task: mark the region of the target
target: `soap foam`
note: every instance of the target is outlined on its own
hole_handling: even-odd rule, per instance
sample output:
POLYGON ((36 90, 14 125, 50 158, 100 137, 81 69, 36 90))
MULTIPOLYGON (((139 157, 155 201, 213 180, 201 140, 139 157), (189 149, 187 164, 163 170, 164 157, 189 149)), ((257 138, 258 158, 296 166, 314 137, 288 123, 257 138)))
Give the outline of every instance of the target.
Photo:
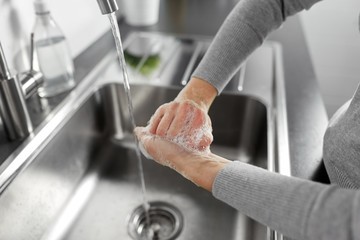
MULTIPOLYGON (((194 109, 188 112, 185 121, 185 126, 180 132, 180 133, 173 138, 169 140, 181 146, 190 151, 195 152, 210 152, 209 146, 201 146, 201 142, 205 137, 210 138, 211 143, 213 139, 212 134, 212 129, 208 119, 201 119, 202 123, 199 127, 195 129, 191 129, 193 126, 195 121, 197 121, 200 119, 196 119, 197 115, 196 111, 200 109, 194 109)), ((207 116, 205 113, 201 116, 207 116)))
MULTIPOLYGON (((193 152, 202 153, 210 153, 210 144, 205 144, 208 146, 201 146, 203 139, 209 139, 209 143, 213 141, 211 121, 206 112, 203 111, 197 104, 189 100, 183 102, 187 102, 195 107, 192 111, 187 112, 184 127, 176 136, 172 138, 166 137, 165 139, 177 144, 189 151, 193 152), (201 125, 195 129, 191 129, 195 121, 199 121, 199 119, 196 119, 198 112, 196 111, 201 111, 201 125)), ((143 130, 146 131, 146 135, 152 135, 149 131, 149 127, 152 123, 155 115, 153 115, 148 122, 148 126, 143 130)), ((166 103, 160 107, 166 107, 172 102, 166 103)), ((149 158, 149 154, 144 155, 149 158)), ((143 148, 142 151, 147 152, 143 148)))
MULTIPOLYGON (((158 136, 151 134, 149 130, 149 126, 145 127, 147 128, 143 128, 142 133, 140 133, 145 135, 142 138, 142 142, 139 143, 139 146, 140 150, 144 156, 148 159, 154 160, 154 159, 147 151, 142 143, 143 142, 146 142, 154 140, 152 139, 158 136)), ((157 153, 161 156, 158 156, 157 161, 161 164, 165 166, 169 167, 175 170, 177 170, 175 166, 169 161, 159 153, 157 153)))
MULTIPOLYGON (((148 159, 154 160, 152 156, 146 151, 142 143, 140 141, 139 144, 139 148, 142 154, 148 159)), ((148 136, 143 137, 146 138, 148 138, 148 136)))

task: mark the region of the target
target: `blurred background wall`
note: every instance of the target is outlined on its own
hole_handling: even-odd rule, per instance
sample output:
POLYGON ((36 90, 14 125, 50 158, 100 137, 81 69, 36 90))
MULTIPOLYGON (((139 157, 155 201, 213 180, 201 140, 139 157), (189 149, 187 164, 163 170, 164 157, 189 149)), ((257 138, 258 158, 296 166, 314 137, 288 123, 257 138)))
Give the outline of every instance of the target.
MULTIPOLYGON (((72 54, 75 57, 91 43, 109 29, 108 19, 100 14, 96 0, 48 0, 51 12, 53 16, 63 31, 68 40, 72 54)), ((0 0, 0 39, 9 62, 10 68, 20 71, 28 68, 28 55, 27 51, 21 51, 29 45, 30 34, 32 30, 35 20, 35 15, 32 0, 0 0)))
MULTIPOLYGON (((360 9, 360 0, 323 0, 308 11, 301 12, 301 19, 312 59, 329 117, 347 100, 351 97, 357 86, 360 79, 360 69, 359 65, 360 55, 360 36, 358 28, 358 20, 360 9)), ((48 0, 53 16, 67 36, 73 56, 77 55, 102 34, 109 29, 108 19, 100 15, 96 0, 48 0)), ((35 17, 32 0, 0 0, 0 40, 8 57, 10 67, 19 71, 27 68, 27 58, 26 53, 18 51, 28 45, 30 33, 34 23, 35 17)))
POLYGON ((321 91, 329 117, 346 101, 351 98, 360 81, 360 36, 358 23, 360 11, 360 0, 323 0, 315 5, 310 11, 306 11, 301 14, 302 22, 310 52, 321 91))

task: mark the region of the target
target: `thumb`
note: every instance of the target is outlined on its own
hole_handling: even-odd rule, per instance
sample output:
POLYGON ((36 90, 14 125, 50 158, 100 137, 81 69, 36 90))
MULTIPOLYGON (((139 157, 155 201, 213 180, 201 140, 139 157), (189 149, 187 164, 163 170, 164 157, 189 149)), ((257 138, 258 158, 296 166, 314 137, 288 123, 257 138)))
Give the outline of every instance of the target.
POLYGON ((134 130, 134 132, 137 138, 138 138, 139 144, 139 149, 141 152, 146 158, 154 160, 152 156, 149 154, 144 146, 144 145, 148 145, 146 143, 149 139, 150 136, 148 135, 146 137, 146 134, 148 134, 146 130, 144 127, 136 127, 134 130))
POLYGON ((149 158, 151 155, 150 159, 154 159, 154 160, 162 165, 170 167, 175 169, 174 162, 179 155, 188 154, 187 150, 178 145, 177 144, 156 135, 150 134, 146 128, 142 127, 138 127, 134 129, 134 132, 138 138, 139 142, 140 148, 145 157, 149 158))
POLYGON ((137 137, 140 142, 141 140, 141 139, 145 134, 145 127, 137 127, 134 129, 134 133, 137 137))

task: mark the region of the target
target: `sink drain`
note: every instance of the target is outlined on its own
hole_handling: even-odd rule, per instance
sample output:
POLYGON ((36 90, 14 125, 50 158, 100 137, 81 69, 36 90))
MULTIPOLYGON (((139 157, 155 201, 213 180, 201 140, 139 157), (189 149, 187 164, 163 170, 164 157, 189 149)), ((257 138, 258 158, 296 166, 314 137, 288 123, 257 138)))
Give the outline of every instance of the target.
POLYGON ((182 215, 178 209, 172 205, 165 202, 155 201, 157 202, 150 202, 150 207, 148 211, 149 219, 150 219, 149 224, 146 218, 146 212, 144 206, 142 205, 136 208, 131 215, 129 221, 128 226, 128 230, 131 237, 136 240, 171 240, 175 239, 179 235, 181 230, 183 226, 183 219, 182 215))

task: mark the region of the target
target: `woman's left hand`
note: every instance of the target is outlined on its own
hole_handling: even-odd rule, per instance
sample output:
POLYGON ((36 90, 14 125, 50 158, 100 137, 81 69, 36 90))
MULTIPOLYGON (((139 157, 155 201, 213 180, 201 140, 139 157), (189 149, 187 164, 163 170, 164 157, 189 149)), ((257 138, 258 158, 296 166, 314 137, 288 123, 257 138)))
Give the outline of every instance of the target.
POLYGON ((148 129, 143 127, 137 127, 134 131, 139 141, 150 156, 151 155, 154 159, 154 160, 162 165, 170 167, 199 186, 200 186, 209 191, 212 191, 212 186, 218 172, 227 164, 231 162, 231 161, 220 157, 207 151, 206 152, 196 151, 190 151, 181 146, 162 137, 149 133, 148 129))

